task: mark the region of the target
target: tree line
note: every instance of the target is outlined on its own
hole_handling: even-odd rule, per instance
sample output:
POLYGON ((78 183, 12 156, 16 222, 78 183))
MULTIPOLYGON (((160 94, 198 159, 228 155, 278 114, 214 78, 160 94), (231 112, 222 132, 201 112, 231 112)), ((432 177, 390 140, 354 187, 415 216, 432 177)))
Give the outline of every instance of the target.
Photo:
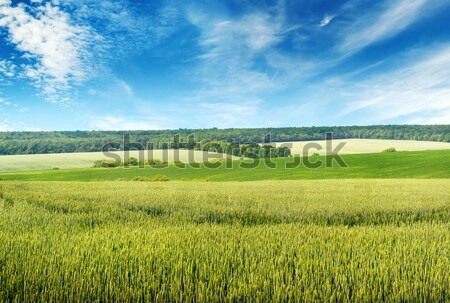
POLYGON ((195 142, 186 148, 198 148, 210 142, 225 142, 229 144, 241 144, 264 143, 268 134, 271 134, 271 141, 276 142, 320 140, 325 138, 325 133, 332 132, 335 139, 347 139, 351 138, 374 139, 415 140, 450 142, 450 125, 379 125, 375 126, 348 126, 262 128, 198 129, 155 130, 141 131, 62 131, 40 132, 0 132, 0 155, 61 153, 84 152, 101 152, 104 145, 112 142, 121 143, 125 133, 130 134, 131 140, 146 146, 149 141, 153 143, 154 148, 177 148, 174 137, 178 135, 182 143, 189 145, 188 136, 195 133, 195 142))

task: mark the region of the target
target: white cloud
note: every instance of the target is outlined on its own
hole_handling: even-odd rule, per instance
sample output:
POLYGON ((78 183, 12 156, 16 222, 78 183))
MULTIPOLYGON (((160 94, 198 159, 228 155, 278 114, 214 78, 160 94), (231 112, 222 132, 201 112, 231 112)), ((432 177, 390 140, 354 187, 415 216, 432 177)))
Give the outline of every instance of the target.
MULTIPOLYGON (((203 53, 199 58, 201 64, 194 70, 193 76, 205 85, 188 96, 184 100, 205 117, 202 125, 225 127, 236 126, 247 127, 256 125, 258 121, 263 120, 270 124, 273 117, 270 113, 263 111, 267 103, 275 101, 270 98, 289 86, 291 90, 300 88, 304 79, 319 71, 318 62, 302 60, 301 52, 289 53, 278 44, 287 39, 291 39, 297 34, 293 32, 307 26, 297 23, 293 24, 286 21, 286 5, 280 1, 278 6, 268 9, 263 12, 254 10, 237 17, 231 17, 226 11, 218 14, 203 14, 193 10, 188 10, 188 20, 200 30, 199 44, 203 53)), ((198 116, 198 112, 191 115, 198 116)))
POLYGON ((16 71, 17 67, 14 64, 7 60, 0 60, 0 75, 2 74, 7 77, 13 77, 16 75, 16 71))
MULTIPOLYGON (((15 72, 14 76, 30 79, 41 94, 48 100, 52 102, 73 104, 72 98, 77 92, 73 90, 92 78, 113 78, 112 72, 107 67, 114 61, 129 55, 152 47, 159 41, 169 35, 175 26, 173 20, 178 19, 177 10, 167 6, 156 10, 152 16, 143 16, 136 11, 131 1, 98 0, 69 0, 65 1, 45 0, 33 0, 31 4, 12 4, 11 1, 0 0, 0 29, 5 28, 9 42, 22 56, 14 59, 17 64, 17 69, 7 69, 6 63, 0 60, 0 82, 2 74, 15 72)), ((117 85, 129 95, 133 93, 131 87, 124 82, 117 85)))
POLYGON ((11 102, 8 101, 2 98, 0 98, 0 109, 3 105, 7 105, 7 106, 11 105, 11 102))
POLYGON ((445 45, 431 50, 426 54, 420 56, 413 52, 404 55, 409 58, 409 64, 391 72, 376 76, 347 89, 357 93, 351 96, 352 100, 341 114, 345 115, 357 111, 369 111, 377 122, 392 119, 401 119, 406 122, 416 121, 429 122, 445 122, 450 111, 450 45, 445 45))
POLYGON ((23 113, 29 110, 29 108, 21 106, 20 104, 16 103, 14 103, 8 100, 1 97, 0 98, 0 112, 5 109, 23 113))
POLYGON ((371 13, 363 15, 359 15, 355 22, 349 26, 343 32, 345 36, 342 42, 337 48, 344 53, 352 53, 364 48, 374 43, 394 36, 402 31, 420 18, 424 18, 431 11, 435 11, 442 7, 444 1, 430 0, 400 0, 398 1, 388 1, 389 5, 380 13, 371 13))
POLYGON ((20 122, 10 122, 8 118, 3 118, 3 120, 0 120, 0 132, 4 132, 21 131, 42 131, 41 129, 33 128, 35 127, 30 127, 20 122))
POLYGON ((274 50, 275 46, 282 40, 282 35, 285 31, 282 19, 275 14, 271 15, 265 12, 253 12, 232 18, 225 13, 221 15, 212 15, 189 9, 187 16, 189 21, 200 30, 200 36, 198 42, 203 53, 198 58, 200 62, 197 68, 191 73, 203 86, 183 100, 199 107, 200 111, 204 111, 208 117, 207 123, 218 126, 232 125, 236 122, 241 123, 245 121, 245 112, 249 118, 251 113, 257 111, 260 104, 261 96, 265 92, 277 90, 278 71, 269 65, 266 56, 274 50), (236 105, 245 104, 245 110, 236 105), (217 108, 226 108, 226 111, 217 110, 217 108), (211 108, 206 105, 213 104, 211 108), (252 100, 259 100, 253 103, 252 100), (255 66, 260 66, 256 70, 255 66))
POLYGON ((265 54, 269 49, 280 41, 281 24, 269 15, 262 13, 252 13, 233 20, 199 14, 191 11, 189 15, 190 21, 202 31, 199 41, 203 53, 200 57, 202 64, 196 75, 210 87, 210 93, 216 90, 218 94, 238 94, 259 92, 272 86, 271 76, 263 70, 257 71, 252 68, 256 58, 265 54))
POLYGON ((29 63, 25 64, 23 75, 33 80, 36 86, 53 102, 60 102, 59 94, 73 85, 84 81, 89 75, 89 66, 85 58, 89 58, 87 47, 88 34, 85 28, 77 26, 71 24, 69 15, 49 3, 35 7, 28 6, 21 4, 13 6, 7 1, 0 6, 0 27, 5 27, 8 33, 9 40, 29 63))
POLYGON ((325 15, 321 21, 320 25, 318 26, 320 27, 324 27, 328 25, 335 17, 336 16, 330 15, 325 15))
POLYGON ((155 4, 151 15, 142 14, 141 7, 135 6, 135 1, 129 0, 124 0, 120 1, 114 0, 66 0, 61 2, 61 7, 71 12, 71 16, 74 21, 79 24, 84 24, 90 27, 90 32, 95 34, 98 40, 96 44, 92 46, 97 54, 96 60, 104 61, 113 61, 142 51, 157 45, 160 41, 168 36, 175 30, 179 16, 178 8, 168 5, 163 5, 159 7, 155 4))
POLYGON ((256 13, 245 15, 238 19, 232 20, 220 20, 203 15, 197 15, 191 12, 189 17, 192 23, 198 26, 202 31, 200 42, 209 52, 204 57, 211 58, 222 56, 231 51, 236 51, 245 52, 251 55, 257 53, 279 42, 279 38, 277 34, 280 30, 280 25, 267 14, 263 13, 256 13))
POLYGON ((130 97, 134 95, 134 92, 132 88, 128 83, 123 80, 118 80, 117 82, 120 88, 130 97))

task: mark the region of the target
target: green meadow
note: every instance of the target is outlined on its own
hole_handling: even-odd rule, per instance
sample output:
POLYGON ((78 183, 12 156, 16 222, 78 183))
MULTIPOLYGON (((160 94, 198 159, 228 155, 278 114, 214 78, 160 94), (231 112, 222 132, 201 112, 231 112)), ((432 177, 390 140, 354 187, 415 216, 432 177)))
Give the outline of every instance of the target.
POLYGON ((218 160, 202 164, 188 163, 126 168, 72 168, 53 170, 4 172, 0 174, 0 302, 444 302, 449 302, 450 239, 450 150, 427 150, 341 155, 347 167, 342 167, 331 158, 332 167, 326 167, 326 156, 278 158, 269 163, 264 160, 218 160), (309 166, 319 163, 316 169, 309 166))
POLYGON ((0 302, 316 302, 448 302, 450 298, 449 286, 450 256, 450 183, 449 179, 423 180, 318 180, 203 183, 189 182, 11 182, 0 182, 0 302))
MULTIPOLYGON (((100 152, 78 152, 74 153, 27 154, 23 155, 0 155, 0 173, 24 171, 33 171, 50 170, 55 168, 62 169, 91 168, 96 160, 112 160, 100 152)), ((388 148, 394 148, 398 151, 413 151, 450 150, 450 143, 446 142, 417 141, 407 140, 353 139, 333 140, 333 148, 337 147, 340 143, 345 143, 344 147, 338 152, 341 154, 354 154, 379 153, 388 148)), ((144 159, 158 159, 164 162, 173 162, 177 160, 185 163, 194 162, 201 162, 218 158, 224 158, 224 154, 212 152, 190 151, 182 149, 177 150, 177 156, 174 150, 165 150, 155 149, 149 154, 145 150, 144 155, 144 159)), ((271 145, 280 146, 286 144, 290 144, 292 155, 303 155, 305 146, 312 143, 321 148, 320 150, 313 148, 308 151, 310 157, 314 152, 324 156, 326 149, 326 141, 322 140, 316 141, 307 141, 274 143, 271 145)), ((139 158, 139 152, 133 150, 129 152, 131 157, 139 158)), ((112 152, 123 159, 123 152, 112 152)), ((239 157, 232 157, 235 161, 239 157)))
POLYGON ((166 175, 170 180, 191 181, 242 181, 275 180, 324 179, 396 178, 450 178, 450 150, 403 152, 348 155, 341 155, 348 167, 340 167, 336 161, 332 161, 333 167, 325 167, 326 160, 324 156, 307 157, 308 161, 312 163, 321 161, 322 165, 315 169, 305 167, 305 158, 293 158, 271 159, 276 164, 276 168, 269 168, 263 158, 256 167, 251 169, 243 168, 241 163, 252 164, 254 160, 235 160, 227 163, 226 161, 208 165, 221 165, 217 168, 209 168, 202 164, 197 168, 185 163, 186 168, 181 168, 171 164, 166 167, 161 166, 155 167, 147 166, 143 168, 132 167, 128 168, 100 168, 56 170, 6 173, 0 174, 0 178, 5 180, 42 181, 100 181, 131 180, 136 177, 142 177, 151 179, 159 175, 166 175), (301 162, 296 168, 285 168, 288 163, 293 163, 294 161, 301 162))
MULTIPOLYGON (((33 171, 48 170, 56 168, 60 169, 91 168, 96 160, 112 160, 100 152, 88 152, 86 153, 69 153, 47 154, 14 155, 0 156, 0 173, 5 172, 28 171, 33 171)), ((187 150, 180 150, 176 159, 173 151, 153 150, 151 159, 153 158, 168 162, 174 162, 174 160, 185 162, 200 162, 206 159, 223 158, 223 154, 213 153, 208 153, 200 151, 194 151, 190 156, 187 150)), ((130 151, 130 157, 139 158, 139 151, 130 151)), ((146 150, 144 155, 146 159, 149 158, 146 150)))

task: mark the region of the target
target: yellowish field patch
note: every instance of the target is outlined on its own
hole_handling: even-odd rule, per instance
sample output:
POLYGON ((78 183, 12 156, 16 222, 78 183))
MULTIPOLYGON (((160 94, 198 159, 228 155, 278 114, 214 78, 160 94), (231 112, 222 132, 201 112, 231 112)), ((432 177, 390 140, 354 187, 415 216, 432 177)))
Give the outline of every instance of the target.
MULTIPOLYGON (((409 140, 389 140, 367 139, 342 139, 338 140, 333 140, 333 149, 341 143, 346 143, 339 153, 344 154, 352 154, 375 153, 381 152, 389 148, 393 147, 398 151, 413 151, 436 150, 450 150, 450 143, 444 142, 419 141, 409 140)), ((326 153, 326 140, 319 140, 317 141, 310 141, 292 142, 276 143, 277 148, 278 147, 283 144, 292 144, 292 154, 303 155, 303 150, 306 145, 312 143, 318 143, 322 148, 321 150, 311 149, 309 150, 309 154, 316 153, 323 155, 326 153)))
MULTIPOLYGON (((0 172, 28 171, 39 170, 48 170, 56 168, 62 169, 77 168, 88 168, 93 166, 94 161, 103 159, 112 160, 112 158, 108 158, 101 152, 91 152, 87 153, 73 153, 51 154, 24 155, 0 156, 0 172)), ((178 150, 179 157, 176 156, 174 150, 153 150, 153 155, 149 158, 158 159, 163 161, 172 162, 177 159, 180 161, 187 163, 195 161, 196 162, 202 162, 214 159, 215 158, 224 158, 223 154, 200 152, 202 151, 196 151, 178 150), (189 156, 189 152, 191 152, 192 156, 189 156)), ((138 151, 131 151, 129 156, 139 158, 139 154, 138 151)), ((116 154, 121 156, 123 162, 123 152, 116 152, 116 154)), ((149 159, 147 152, 145 152, 145 159, 149 159)))

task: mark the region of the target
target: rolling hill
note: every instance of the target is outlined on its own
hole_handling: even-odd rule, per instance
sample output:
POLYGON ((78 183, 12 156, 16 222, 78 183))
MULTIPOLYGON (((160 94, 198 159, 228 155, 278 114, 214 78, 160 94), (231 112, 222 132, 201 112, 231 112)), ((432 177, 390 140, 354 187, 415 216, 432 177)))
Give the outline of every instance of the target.
MULTIPOLYGON (((95 160, 110 159, 100 152, 91 152, 87 153, 71 153, 49 154, 22 155, 0 156, 0 172, 32 171, 49 170, 56 168, 60 169, 91 168, 95 160)), ((340 154, 347 154, 379 153, 388 148, 393 147, 398 151, 448 150, 450 150, 450 143, 442 142, 399 140, 354 139, 344 139, 342 140, 333 140, 334 147, 343 142, 346 143, 340 154)), ((194 161, 199 163, 216 158, 223 158, 223 154, 213 153, 206 153, 196 150, 190 160, 188 150, 179 150, 179 161, 189 163, 194 161)), ((309 143, 316 143, 322 146, 322 150, 318 151, 314 149, 310 149, 310 154, 317 152, 322 155, 325 153, 325 141, 303 141, 297 142, 274 143, 274 145, 279 146, 283 144, 292 144, 292 155, 302 155, 302 151, 304 146, 309 143)), ((152 158, 170 162, 175 160, 175 150, 154 150, 152 158), (164 157, 165 151, 167 153, 164 157)), ((131 151, 130 156, 138 158, 138 151, 131 151)), ((121 155, 120 151, 115 153, 121 155)), ((144 158, 148 158, 147 153, 144 158)))

